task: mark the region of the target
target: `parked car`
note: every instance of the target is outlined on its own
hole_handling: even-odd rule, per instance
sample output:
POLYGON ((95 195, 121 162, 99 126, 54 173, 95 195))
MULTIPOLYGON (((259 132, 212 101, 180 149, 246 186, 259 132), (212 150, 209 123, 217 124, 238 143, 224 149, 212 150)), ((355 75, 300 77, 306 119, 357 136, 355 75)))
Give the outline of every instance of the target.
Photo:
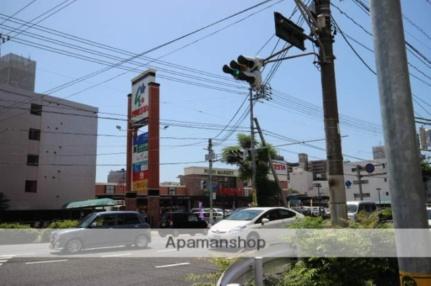
POLYGON ((427 210, 428 220, 428 224, 431 228, 431 207, 427 207, 426 210, 427 210))
POLYGON ((131 246, 135 246, 139 248, 146 248, 151 241, 150 227, 146 220, 144 215, 138 212, 132 211, 110 211, 102 212, 92 213, 83 218, 77 228, 55 231, 51 234, 50 241, 50 249, 57 250, 72 254, 77 253, 84 249, 124 245, 131 246))
MULTIPOLYGON (((223 211, 220 209, 213 209, 213 220, 216 222, 222 220, 224 217, 223 211)), ((204 209, 202 212, 203 218, 205 221, 209 223, 210 213, 210 209, 204 209)), ((194 213, 198 215, 200 218, 201 214, 201 211, 195 211, 194 213)))
POLYGON ((305 216, 300 213, 289 208, 277 207, 253 207, 251 208, 247 208, 234 212, 227 218, 217 223, 209 229, 209 237, 217 239, 235 237, 241 232, 248 233, 248 236, 258 236, 253 230, 264 228, 278 228, 289 224, 305 216))
POLYGON ((356 220, 357 214, 362 211, 369 212, 371 212, 376 211, 377 207, 375 203, 376 202, 368 201, 348 201, 347 204, 347 210, 348 218, 352 220, 356 220))
POLYGON ((190 230, 191 229, 197 230, 202 229, 202 233, 206 233, 208 226, 207 221, 200 219, 196 213, 182 212, 167 212, 162 216, 160 226, 161 230, 159 230, 159 234, 163 237, 169 234, 176 236, 182 233, 187 233, 188 231, 186 229, 190 230), (185 231, 181 231, 182 228, 185 231), (173 229, 171 230, 167 229, 173 229))

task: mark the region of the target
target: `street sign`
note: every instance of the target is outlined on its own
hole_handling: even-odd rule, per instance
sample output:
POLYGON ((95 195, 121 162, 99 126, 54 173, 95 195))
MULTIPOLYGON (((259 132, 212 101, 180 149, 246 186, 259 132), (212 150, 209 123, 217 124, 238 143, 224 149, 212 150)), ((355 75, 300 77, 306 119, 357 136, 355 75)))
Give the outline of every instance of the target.
POLYGON ((345 182, 345 186, 348 188, 350 188, 352 186, 352 182, 349 180, 348 180, 345 182))
POLYGON ((365 170, 369 173, 370 173, 374 172, 375 168, 375 166, 373 164, 369 163, 367 165, 366 163, 365 170))
POLYGON ((304 42, 306 37, 304 33, 304 29, 297 25, 293 22, 286 18, 281 14, 275 11, 274 13, 276 36, 282 39, 296 47, 304 51, 305 47, 304 42))
POLYGON ((367 184, 370 182, 367 180, 359 180, 361 181, 357 180, 354 180, 353 183, 354 185, 358 185, 359 183, 363 184, 367 184))

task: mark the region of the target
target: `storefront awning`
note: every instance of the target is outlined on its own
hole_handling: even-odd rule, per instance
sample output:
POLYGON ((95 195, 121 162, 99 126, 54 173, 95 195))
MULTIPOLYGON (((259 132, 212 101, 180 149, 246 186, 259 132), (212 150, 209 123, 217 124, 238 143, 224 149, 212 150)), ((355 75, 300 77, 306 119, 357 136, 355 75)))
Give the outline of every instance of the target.
POLYGON ((116 201, 112 199, 108 198, 103 198, 99 199, 94 199, 81 201, 77 201, 71 202, 66 204, 64 208, 68 209, 77 208, 92 208, 108 206, 113 206, 117 205, 116 201))

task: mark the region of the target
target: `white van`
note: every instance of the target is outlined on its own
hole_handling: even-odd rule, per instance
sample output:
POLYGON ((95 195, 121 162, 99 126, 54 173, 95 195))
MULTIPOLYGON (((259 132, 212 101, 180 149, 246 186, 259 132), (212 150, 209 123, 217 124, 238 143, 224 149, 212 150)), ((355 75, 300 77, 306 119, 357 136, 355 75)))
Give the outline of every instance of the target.
POLYGON ((358 213, 362 211, 371 212, 376 211, 377 207, 375 202, 369 201, 348 201, 347 204, 347 210, 348 218, 352 220, 356 220, 356 217, 358 213))

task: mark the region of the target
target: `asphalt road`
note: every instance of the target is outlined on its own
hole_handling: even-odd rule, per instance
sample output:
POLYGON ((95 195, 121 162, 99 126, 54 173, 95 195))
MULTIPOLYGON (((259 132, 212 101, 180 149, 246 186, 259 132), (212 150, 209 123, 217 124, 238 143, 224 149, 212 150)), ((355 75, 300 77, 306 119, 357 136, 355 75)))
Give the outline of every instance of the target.
POLYGON ((124 255, 121 251, 117 253, 111 252, 104 257, 94 258, 73 258, 67 257, 31 258, 7 256, 0 256, 0 285, 76 285, 84 286, 89 285, 162 285, 171 286, 191 285, 194 283, 186 279, 187 274, 192 273, 199 274, 212 272, 217 268, 206 259, 194 258, 146 258, 114 257, 124 255))

